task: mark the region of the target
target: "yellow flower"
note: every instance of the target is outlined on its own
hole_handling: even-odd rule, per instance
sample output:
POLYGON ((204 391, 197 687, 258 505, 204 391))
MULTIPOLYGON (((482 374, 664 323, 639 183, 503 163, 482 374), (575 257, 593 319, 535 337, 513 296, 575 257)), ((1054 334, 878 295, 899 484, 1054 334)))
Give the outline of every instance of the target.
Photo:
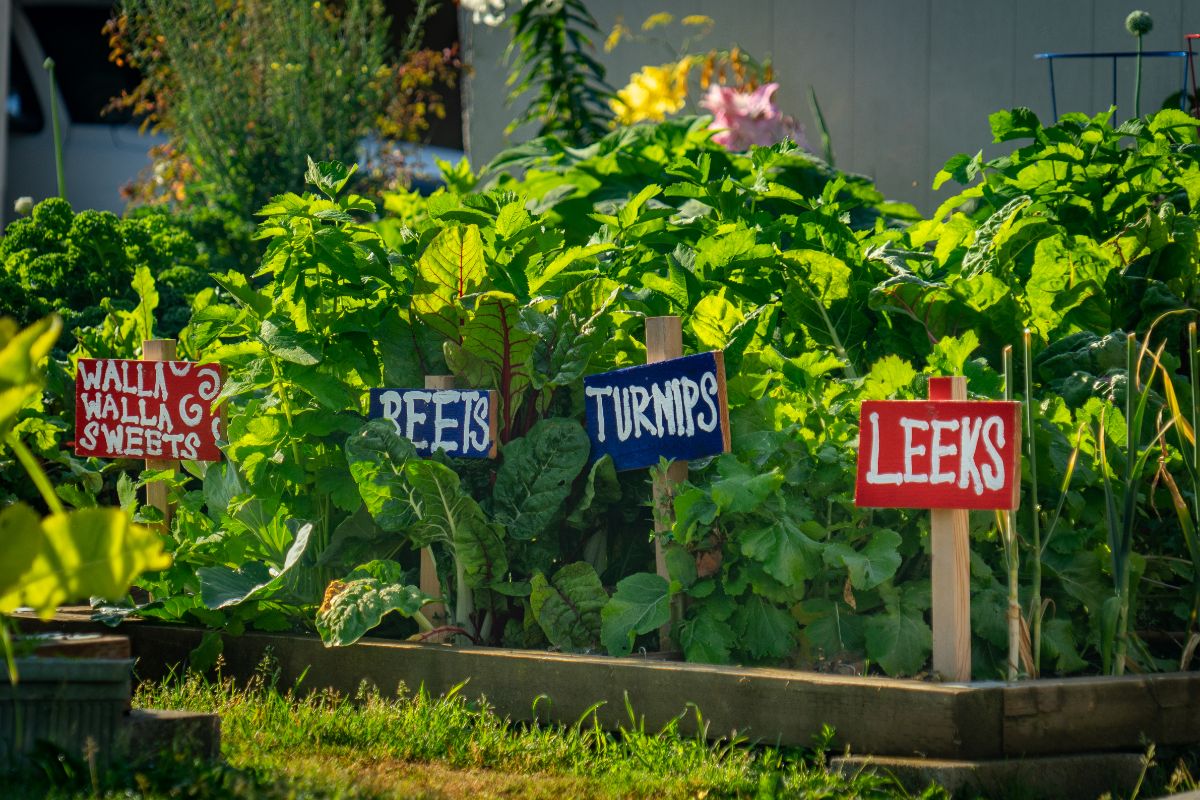
POLYGON ((670 24, 673 20, 673 15, 665 12, 660 12, 651 15, 642 23, 642 31, 648 31, 661 26, 670 24))
POLYGON ((610 102, 619 124, 631 124, 645 120, 658 122, 664 120, 666 116, 677 112, 684 107, 687 94, 687 79, 691 66, 691 58, 685 58, 674 64, 666 64, 656 67, 648 66, 631 76, 629 84, 617 92, 617 97, 610 102))

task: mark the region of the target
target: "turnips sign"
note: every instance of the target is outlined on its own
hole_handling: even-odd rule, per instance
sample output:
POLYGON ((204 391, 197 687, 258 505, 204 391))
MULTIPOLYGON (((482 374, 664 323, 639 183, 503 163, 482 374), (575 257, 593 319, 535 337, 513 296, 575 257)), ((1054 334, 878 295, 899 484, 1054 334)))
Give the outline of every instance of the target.
POLYGON ((730 441, 723 358, 721 352, 709 352, 588 376, 584 378, 587 424, 593 460, 610 454, 618 471, 654 466, 661 459, 686 460, 728 452, 730 441))
POLYGON ((108 458, 176 459, 214 461, 222 459, 217 444, 220 434, 220 418, 211 408, 221 389, 222 379, 219 365, 179 361, 154 361, 103 359, 80 359, 77 365, 76 388, 76 455, 108 458))

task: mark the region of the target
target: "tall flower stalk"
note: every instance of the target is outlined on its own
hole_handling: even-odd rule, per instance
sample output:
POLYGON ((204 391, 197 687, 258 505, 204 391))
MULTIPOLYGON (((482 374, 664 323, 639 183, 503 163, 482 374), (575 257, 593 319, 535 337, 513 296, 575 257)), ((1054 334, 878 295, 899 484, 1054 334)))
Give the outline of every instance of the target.
POLYGON ((1143 43, 1144 36, 1153 29, 1153 20, 1147 11, 1135 10, 1128 15, 1125 25, 1130 34, 1137 38, 1137 52, 1135 72, 1134 106, 1135 116, 1140 118, 1140 100, 1142 81, 1143 43))

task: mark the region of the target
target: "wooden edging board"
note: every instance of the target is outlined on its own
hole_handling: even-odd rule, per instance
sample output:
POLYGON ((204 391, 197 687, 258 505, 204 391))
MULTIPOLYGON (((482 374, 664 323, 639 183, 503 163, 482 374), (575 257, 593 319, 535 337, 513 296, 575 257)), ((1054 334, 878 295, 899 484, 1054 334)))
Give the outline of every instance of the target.
MULTIPOLYGON (((886 678, 841 676, 791 670, 682 664, 634 657, 624 659, 533 651, 367 640, 346 648, 326 648, 314 637, 250 633, 225 640, 223 674, 236 679, 249 678, 268 652, 276 660, 283 688, 293 686, 303 673, 303 689, 329 688, 352 695, 364 680, 386 692, 424 688, 437 696, 466 681, 466 696, 484 696, 499 714, 518 720, 538 719, 573 724, 599 701, 598 722, 607 729, 629 724, 625 698, 648 729, 657 730, 677 716, 684 733, 695 733, 697 706, 713 739, 736 732, 762 744, 808 747, 824 723, 836 728, 835 748, 865 754, 960 759, 991 759, 1052 754, 1141 749, 1143 737, 1160 745, 1200 744, 1200 672, 1112 678, 1062 678, 1005 684, 998 682, 943 684, 886 678)), ((182 665, 205 631, 186 626, 134 621, 122 624, 117 631, 130 637, 139 679, 157 679, 182 665)), ((25 629, 98 630, 85 614, 61 614, 46 624, 23 618, 25 629)))

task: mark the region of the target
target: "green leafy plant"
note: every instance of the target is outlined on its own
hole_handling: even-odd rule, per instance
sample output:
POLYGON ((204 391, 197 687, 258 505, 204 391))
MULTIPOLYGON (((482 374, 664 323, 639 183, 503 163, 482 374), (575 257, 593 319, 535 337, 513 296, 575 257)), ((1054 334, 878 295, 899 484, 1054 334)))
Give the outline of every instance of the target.
POLYGON ((600 33, 596 22, 582 0, 539 0, 522 4, 512 19, 512 40, 507 52, 511 71, 508 83, 511 88, 510 103, 527 93, 532 94, 524 111, 510 123, 509 132, 526 123, 537 124, 537 135, 555 135, 574 145, 588 144, 606 133, 612 113, 607 104, 613 93, 605 82, 605 69, 594 56, 592 38, 600 33))
MULTIPOLYGON (((112 508, 66 509, 38 461, 13 428, 19 413, 43 385, 42 363, 47 359, 63 323, 52 315, 20 331, 11 319, 0 318, 0 431, 5 449, 15 455, 50 513, 44 517, 22 501, 0 509, 0 532, 6 547, 0 563, 0 615, 26 605, 44 617, 51 616, 62 602, 93 596, 115 598, 124 594, 132 580, 145 570, 161 569, 170 564, 157 534, 134 523, 123 510, 112 508)), ((6 620, 0 620, 0 634, 11 680, 18 679, 6 620)))

